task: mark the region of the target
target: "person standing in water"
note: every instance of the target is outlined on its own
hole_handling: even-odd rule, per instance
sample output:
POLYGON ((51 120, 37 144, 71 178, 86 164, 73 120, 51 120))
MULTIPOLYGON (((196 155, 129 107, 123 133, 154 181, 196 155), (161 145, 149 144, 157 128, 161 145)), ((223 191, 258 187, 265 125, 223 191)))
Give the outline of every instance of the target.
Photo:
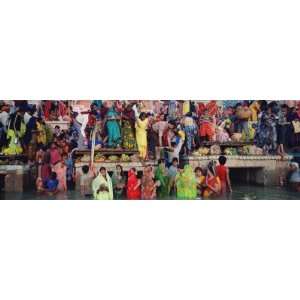
POLYGON ((225 156, 220 156, 218 160, 219 161, 219 165, 216 168, 216 174, 219 178, 221 182, 221 192, 222 196, 226 196, 228 192, 231 193, 232 191, 230 178, 229 174, 229 170, 227 166, 226 165, 227 160, 225 156))
POLYGON ((116 165, 116 171, 113 173, 112 180, 114 192, 114 198, 118 200, 124 199, 123 198, 124 194, 125 182, 125 178, 123 173, 123 169, 121 165, 116 165))
POLYGON ((111 179, 109 175, 104 167, 101 167, 98 176, 94 179, 92 183, 92 187, 93 195, 95 200, 113 200, 113 187, 111 179))
POLYGON ((207 172, 206 179, 205 183, 207 187, 206 187, 204 191, 203 196, 205 199, 212 198, 219 196, 221 192, 221 182, 219 177, 217 176, 216 171, 216 162, 214 161, 210 161, 207 168, 207 172))

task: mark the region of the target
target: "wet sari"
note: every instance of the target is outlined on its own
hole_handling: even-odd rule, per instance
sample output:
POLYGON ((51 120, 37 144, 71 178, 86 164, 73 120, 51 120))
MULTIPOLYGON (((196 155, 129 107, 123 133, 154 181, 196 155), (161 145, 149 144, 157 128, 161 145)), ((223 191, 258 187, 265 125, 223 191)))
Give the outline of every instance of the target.
POLYGON ((93 195, 95 200, 113 200, 113 187, 112 182, 110 177, 107 172, 105 177, 100 173, 92 182, 92 187, 93 195))
POLYGON ((156 197, 156 187, 155 182, 153 178, 153 173, 151 169, 147 168, 144 171, 144 175, 143 175, 141 184, 142 190, 141 196, 143 200, 154 200, 156 197))
POLYGON ((113 190, 114 194, 114 198, 117 200, 119 200, 123 198, 124 194, 124 187, 122 188, 119 186, 125 186, 125 180, 124 176, 121 175, 114 172, 112 178, 113 190))
POLYGON ((160 199, 164 199, 168 197, 169 195, 169 186, 170 180, 168 174, 168 172, 164 165, 159 165, 155 172, 155 180, 158 181, 159 181, 159 186, 157 190, 157 198, 160 199))
POLYGON ((127 199, 130 200, 137 200, 141 198, 141 191, 140 186, 136 188, 137 185, 139 180, 134 172, 130 170, 128 173, 127 191, 127 199))
POLYGON ((185 200, 192 200, 197 198, 197 180, 191 166, 190 165, 186 165, 182 173, 177 174, 176 179, 177 199, 185 200))

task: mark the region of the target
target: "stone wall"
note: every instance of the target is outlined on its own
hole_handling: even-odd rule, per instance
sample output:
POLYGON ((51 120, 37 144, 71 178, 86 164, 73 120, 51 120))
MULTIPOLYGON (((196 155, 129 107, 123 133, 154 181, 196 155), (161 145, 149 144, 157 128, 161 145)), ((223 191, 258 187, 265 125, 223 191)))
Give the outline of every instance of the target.
MULTIPOLYGON (((276 185, 280 184, 279 176, 285 177, 287 173, 289 162, 291 157, 287 156, 282 159, 280 156, 227 156, 227 166, 231 169, 241 169, 241 172, 247 172, 242 176, 248 176, 250 181, 255 181, 255 183, 268 186, 276 185)), ((209 161, 214 160, 218 161, 218 156, 207 156, 199 157, 193 156, 188 158, 187 162, 191 164, 194 169, 199 166, 205 169, 209 161)))

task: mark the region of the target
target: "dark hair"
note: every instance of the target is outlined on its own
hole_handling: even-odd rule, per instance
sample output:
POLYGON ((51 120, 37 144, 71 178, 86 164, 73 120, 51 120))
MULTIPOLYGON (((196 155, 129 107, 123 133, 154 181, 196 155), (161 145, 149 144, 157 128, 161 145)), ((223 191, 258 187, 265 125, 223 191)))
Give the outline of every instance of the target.
POLYGON ((89 166, 88 165, 84 165, 83 167, 82 165, 82 171, 85 175, 86 174, 89 172, 89 166))
POLYGON ((172 165, 174 162, 178 162, 178 158, 174 157, 172 160, 172 165))
POLYGON ((52 180, 56 180, 57 178, 57 173, 56 172, 52 172, 50 176, 50 177, 52 180))
POLYGON ((159 159, 158 162, 159 165, 166 162, 165 161, 164 159, 163 159, 159 159))
POLYGON ((100 169, 100 173, 102 170, 106 171, 106 168, 105 167, 101 167, 100 169))
POLYGON ((208 164, 207 169, 215 176, 216 175, 215 172, 215 161, 210 161, 208 164))
POLYGON ((176 146, 176 142, 172 141, 171 144, 171 146, 176 146))
POLYGON ((176 122, 174 120, 170 120, 168 123, 173 126, 176 127, 176 122))
POLYGON ((60 126, 57 125, 54 127, 60 129, 60 126))
POLYGON ((121 170, 121 174, 123 177, 123 167, 119 164, 117 165, 116 166, 117 169, 119 167, 121 170))
POLYGON ((134 172, 136 172, 136 168, 135 169, 134 167, 130 169, 134 172))
POLYGON ((201 171, 202 175, 203 173, 203 171, 201 167, 196 167, 194 171, 195 173, 199 171, 201 171))
POLYGON ((140 113, 139 117, 140 119, 148 117, 146 116, 148 115, 144 112, 140 113))
POLYGON ((286 104, 282 104, 281 107, 283 109, 287 109, 288 107, 288 105, 286 104))
POLYGON ((221 157, 220 155, 218 160, 220 164, 221 165, 225 165, 226 164, 227 158, 225 156, 221 155, 221 157))

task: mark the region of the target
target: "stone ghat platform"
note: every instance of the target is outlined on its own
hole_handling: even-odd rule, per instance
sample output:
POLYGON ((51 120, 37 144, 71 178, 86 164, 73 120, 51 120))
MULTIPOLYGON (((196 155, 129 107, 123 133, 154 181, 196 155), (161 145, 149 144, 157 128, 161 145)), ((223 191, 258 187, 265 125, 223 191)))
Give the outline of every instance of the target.
MULTIPOLYGON (((235 156, 227 156, 227 165, 230 170, 230 177, 235 180, 247 183, 251 183, 263 185, 267 186, 271 186, 280 185, 280 178, 285 178, 288 170, 289 161, 293 158, 291 156, 287 156, 283 157, 275 155, 261 156, 243 156, 237 155, 235 156)), ((209 161, 213 160, 217 161, 219 156, 190 156, 185 160, 186 164, 188 162, 194 169, 198 166, 205 168, 209 161)))

